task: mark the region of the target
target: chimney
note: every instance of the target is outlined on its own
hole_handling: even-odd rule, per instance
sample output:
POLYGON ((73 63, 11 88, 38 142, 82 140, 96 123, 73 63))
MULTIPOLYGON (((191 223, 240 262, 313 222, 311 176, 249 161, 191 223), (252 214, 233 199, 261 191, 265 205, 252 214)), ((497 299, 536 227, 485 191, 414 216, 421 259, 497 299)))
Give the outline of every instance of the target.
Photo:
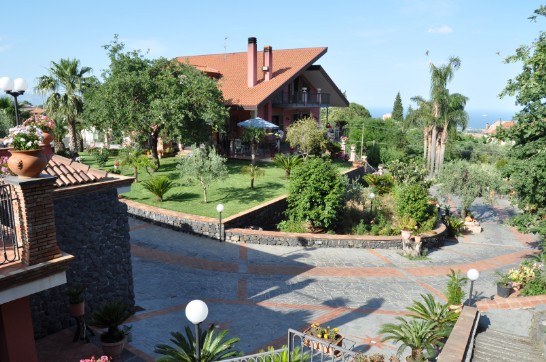
POLYGON ((269 81, 272 77, 272 47, 270 46, 266 46, 264 47, 263 58, 263 71, 265 72, 264 77, 265 81, 269 81))
POLYGON ((254 37, 249 37, 248 40, 247 63, 248 72, 247 81, 248 87, 250 88, 254 87, 257 83, 257 39, 254 37))

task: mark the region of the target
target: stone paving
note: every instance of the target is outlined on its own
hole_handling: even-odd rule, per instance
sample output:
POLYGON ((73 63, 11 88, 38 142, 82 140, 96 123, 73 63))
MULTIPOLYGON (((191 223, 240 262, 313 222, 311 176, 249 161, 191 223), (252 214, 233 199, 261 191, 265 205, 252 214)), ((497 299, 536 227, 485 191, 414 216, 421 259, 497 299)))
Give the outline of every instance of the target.
POLYGON ((152 351, 157 343, 169 343, 170 331, 182 331, 190 322, 186 319, 184 311, 186 304, 193 299, 203 299, 209 306, 209 315, 205 323, 217 322, 221 328, 231 330, 229 335, 241 337, 238 348, 246 353, 252 353, 271 345, 286 344, 287 328, 302 330, 312 322, 339 328, 342 334, 355 342, 355 350, 394 355, 397 349, 390 343, 382 343, 378 330, 382 324, 395 321, 396 316, 403 315, 407 306, 422 293, 431 293, 443 301, 449 268, 465 272, 471 268, 479 269, 480 277, 474 286, 479 299, 491 299, 495 293, 494 271, 514 266, 531 254, 534 237, 520 234, 502 223, 514 210, 506 200, 500 200, 494 207, 479 203, 473 210, 476 217, 483 222, 483 234, 468 235, 449 242, 439 250, 431 250, 427 260, 408 260, 397 250, 341 249, 270 246, 223 243, 211 239, 185 234, 134 219, 130 220, 136 304, 143 309, 132 318, 133 336, 129 349, 145 360, 153 360, 159 356, 152 351))

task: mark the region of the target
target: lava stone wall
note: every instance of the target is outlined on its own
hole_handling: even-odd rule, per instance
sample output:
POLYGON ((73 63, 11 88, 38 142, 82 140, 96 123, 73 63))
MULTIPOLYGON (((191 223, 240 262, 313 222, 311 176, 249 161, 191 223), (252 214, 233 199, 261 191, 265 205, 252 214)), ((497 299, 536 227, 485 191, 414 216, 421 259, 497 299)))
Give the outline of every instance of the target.
POLYGON ((69 197, 59 197, 54 199, 56 229, 58 246, 63 251, 76 257, 67 269, 67 284, 44 291, 31 296, 31 305, 35 335, 39 338, 63 329, 74 323, 68 312, 68 298, 64 292, 71 285, 77 284, 86 285, 86 317, 97 307, 108 300, 122 300, 132 308, 134 304, 133 278, 130 251, 130 241, 127 206, 118 201, 116 188, 109 188, 89 193, 77 194, 71 193, 69 197))

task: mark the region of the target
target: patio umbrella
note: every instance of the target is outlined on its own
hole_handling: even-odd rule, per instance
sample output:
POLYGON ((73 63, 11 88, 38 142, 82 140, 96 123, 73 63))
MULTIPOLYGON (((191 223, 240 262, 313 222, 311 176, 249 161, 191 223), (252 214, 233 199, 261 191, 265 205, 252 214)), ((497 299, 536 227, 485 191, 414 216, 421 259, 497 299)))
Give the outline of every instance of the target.
POLYGON ((256 117, 251 119, 240 122, 237 125, 241 127, 248 128, 269 129, 277 129, 280 127, 276 125, 259 117, 256 117))

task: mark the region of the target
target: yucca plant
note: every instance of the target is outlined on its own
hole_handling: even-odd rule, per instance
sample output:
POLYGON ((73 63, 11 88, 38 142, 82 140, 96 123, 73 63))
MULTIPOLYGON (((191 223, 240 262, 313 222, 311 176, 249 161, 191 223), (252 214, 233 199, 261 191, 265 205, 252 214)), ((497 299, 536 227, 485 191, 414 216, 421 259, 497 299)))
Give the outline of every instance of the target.
POLYGON ((166 193, 175 186, 175 183, 165 176, 161 176, 155 177, 155 176, 143 182, 142 181, 142 186, 147 190, 154 194, 156 196, 156 200, 162 202, 166 193))
POLYGON ((242 167, 241 172, 244 174, 248 174, 250 177, 250 188, 253 189, 254 187, 254 182, 257 177, 265 175, 265 171, 258 166, 253 164, 250 165, 242 167))
POLYGON ((195 338, 190 327, 185 326, 185 336, 180 332, 171 332, 171 336, 170 340, 174 345, 174 347, 166 344, 159 344, 155 346, 154 352, 164 356, 156 360, 159 362, 211 362, 242 356, 241 352, 232 349, 239 340, 239 338, 226 339, 226 335, 228 334, 228 330, 223 330, 216 334, 216 324, 211 324, 208 330, 202 331, 199 339, 201 341, 201 356, 200 361, 197 361, 196 344, 195 338))
POLYGON ((291 170, 300 163, 302 162, 302 159, 298 156, 300 155, 292 155, 280 153, 276 155, 275 156, 273 160, 274 164, 281 168, 285 171, 285 175, 287 179, 290 177, 291 170))
POLYGON ((132 314, 131 308, 126 304, 121 301, 111 301, 102 305, 93 312, 90 324, 100 328, 108 328, 105 332, 101 334, 100 338, 102 342, 113 343, 121 341, 129 333, 130 327, 125 327, 120 329, 120 325, 124 323, 132 314))
POLYGON ((390 323, 382 325, 380 329, 380 333, 385 335, 381 341, 386 341, 390 340, 400 344, 397 351, 397 355, 400 356, 408 346, 411 350, 411 354, 407 360, 412 362, 421 361, 425 361, 429 358, 433 358, 437 354, 437 350, 445 343, 443 341, 448 335, 447 331, 438 328, 437 323, 433 321, 429 321, 413 319, 409 321, 402 317, 396 317, 400 324, 390 323))

